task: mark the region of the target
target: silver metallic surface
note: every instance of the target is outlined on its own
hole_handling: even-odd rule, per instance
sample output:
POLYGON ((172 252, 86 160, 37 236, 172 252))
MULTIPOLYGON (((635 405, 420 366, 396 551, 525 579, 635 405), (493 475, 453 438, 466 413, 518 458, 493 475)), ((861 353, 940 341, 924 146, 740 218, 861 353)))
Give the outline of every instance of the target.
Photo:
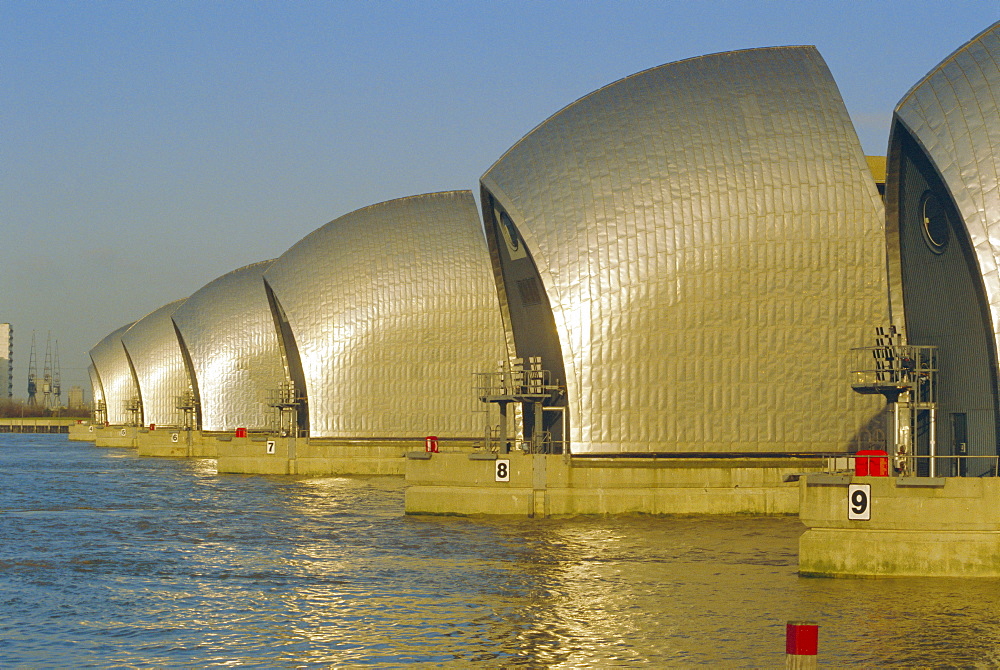
POLYGON ((266 261, 243 267, 220 277, 195 292, 172 315, 190 359, 201 410, 201 429, 207 431, 232 431, 237 428, 264 429, 269 427, 271 411, 266 403, 268 392, 279 388, 286 378, 275 327, 261 275, 273 261, 266 261))
POLYGON ((342 216, 311 233, 283 254, 264 275, 288 320, 298 350, 308 398, 310 436, 334 438, 425 437, 467 437, 481 435, 484 422, 471 389, 473 373, 493 369, 506 356, 501 321, 486 246, 473 197, 467 190, 414 196, 373 205, 342 216))
POLYGON ((185 394, 191 389, 191 381, 183 360, 179 343, 171 316, 185 300, 181 299, 170 303, 152 312, 132 325, 121 338, 133 366, 143 406, 144 424, 155 424, 159 426, 180 426, 183 421, 182 414, 176 407, 176 398, 185 394))
POLYGON ((99 376, 93 363, 91 362, 88 366, 88 372, 91 384, 93 403, 93 407, 97 408, 99 404, 104 402, 104 395, 103 388, 101 384, 99 376))
POLYGON ((126 410, 127 406, 138 398, 138 388, 121 339, 122 335, 132 326, 134 322, 123 326, 109 334, 90 350, 90 356, 100 380, 107 411, 106 420, 113 425, 123 425, 129 423, 133 418, 126 410))
MULTIPOLYGON (((996 23, 953 53, 908 92, 895 110, 894 122, 903 125, 932 162, 957 208, 973 248, 985 291, 996 345, 1000 346, 1000 271, 997 266, 1000 252, 1000 120, 1000 23, 996 23)), ((900 305, 902 301, 896 285, 893 305, 900 305)))
MULTIPOLYGON (((879 409, 879 401, 855 395, 847 382, 849 349, 869 341, 872 326, 887 320, 882 204, 836 85, 818 52, 812 47, 784 47, 717 54, 661 66, 618 81, 564 108, 524 137, 482 177, 484 211, 498 281, 503 282, 500 254, 505 244, 494 225, 490 197, 511 217, 534 264, 551 308, 568 389, 572 452, 808 452, 844 450, 879 409)), ((513 303, 528 294, 503 286, 508 331, 513 303)), ((523 355, 517 332, 507 332, 523 355)))

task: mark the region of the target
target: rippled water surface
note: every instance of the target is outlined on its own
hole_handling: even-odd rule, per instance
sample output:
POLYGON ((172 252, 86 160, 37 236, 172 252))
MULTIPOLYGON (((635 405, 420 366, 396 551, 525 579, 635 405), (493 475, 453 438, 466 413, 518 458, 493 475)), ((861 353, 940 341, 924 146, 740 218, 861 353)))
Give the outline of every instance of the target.
POLYGON ((1000 582, 989 580, 834 580, 798 578, 795 547, 802 527, 792 518, 586 518, 567 520, 427 518, 403 517, 403 482, 396 478, 279 478, 215 474, 214 462, 140 458, 132 451, 66 441, 65 435, 0 435, 0 667, 167 667, 232 665, 265 667, 380 666, 406 665, 572 667, 721 665, 743 667, 784 667, 784 624, 794 618, 820 622, 820 660, 826 666, 998 665, 1000 659, 1000 582))

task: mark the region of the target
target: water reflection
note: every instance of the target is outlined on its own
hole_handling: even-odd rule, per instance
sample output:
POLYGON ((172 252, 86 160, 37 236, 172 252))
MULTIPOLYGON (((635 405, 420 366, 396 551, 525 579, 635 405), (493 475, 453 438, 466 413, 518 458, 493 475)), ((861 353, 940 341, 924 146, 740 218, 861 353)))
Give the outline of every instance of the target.
POLYGON ((1000 582, 992 580, 827 580, 796 577, 796 545, 802 527, 792 518, 594 518, 563 520, 424 518, 402 516, 403 481, 392 478, 274 478, 216 474, 213 460, 138 459, 133 452, 66 442, 62 436, 3 435, 0 446, 0 666, 287 667, 426 664, 448 666, 604 667, 637 665, 767 667, 783 665, 783 626, 788 619, 815 619, 821 623, 821 658, 827 666, 994 665, 1000 663, 1000 617, 993 596, 1000 582))

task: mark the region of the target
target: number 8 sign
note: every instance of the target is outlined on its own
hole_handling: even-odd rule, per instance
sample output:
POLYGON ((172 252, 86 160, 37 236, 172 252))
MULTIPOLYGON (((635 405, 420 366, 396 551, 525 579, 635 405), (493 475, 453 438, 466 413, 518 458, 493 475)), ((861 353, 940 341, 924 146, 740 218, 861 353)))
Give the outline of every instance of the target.
POLYGON ((495 481, 500 482, 510 482, 510 461, 507 459, 499 459, 495 461, 495 481))
POLYGON ((870 520, 871 516, 871 497, 869 484, 850 484, 848 490, 848 520, 870 520))

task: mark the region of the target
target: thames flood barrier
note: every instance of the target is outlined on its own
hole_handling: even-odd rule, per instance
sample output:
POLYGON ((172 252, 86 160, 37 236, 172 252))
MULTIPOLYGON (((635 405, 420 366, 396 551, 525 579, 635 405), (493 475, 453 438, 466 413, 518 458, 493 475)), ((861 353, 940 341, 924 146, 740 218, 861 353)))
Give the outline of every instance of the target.
POLYGON ((86 430, 98 445, 132 447, 147 455, 216 458, 220 472, 271 474, 386 474, 406 476, 405 509, 410 514, 795 514, 804 520, 800 568, 807 576, 996 575, 998 442, 1000 434, 1000 190, 1000 155, 992 136, 1000 110, 1000 26, 997 22, 962 46, 913 87, 894 109, 887 158, 865 160, 839 90, 821 56, 813 47, 779 47, 719 53, 657 66, 604 86, 550 116, 504 153, 479 179, 479 205, 469 190, 419 194, 371 205, 340 216, 304 237, 279 257, 241 267, 107 335, 90 352, 96 424, 86 430), (852 351, 879 323, 877 346, 852 351), (855 352, 861 359, 849 388, 843 378, 855 352))

